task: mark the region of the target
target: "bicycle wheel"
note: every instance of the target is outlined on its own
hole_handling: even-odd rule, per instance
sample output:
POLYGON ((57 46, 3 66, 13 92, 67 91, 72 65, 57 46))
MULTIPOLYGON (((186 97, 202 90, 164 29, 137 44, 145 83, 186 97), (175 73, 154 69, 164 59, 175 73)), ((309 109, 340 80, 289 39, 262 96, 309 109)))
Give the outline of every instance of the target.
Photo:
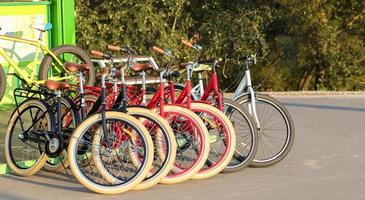
MULTIPOLYGON (((83 50, 75 46, 69 45, 62 45, 52 49, 52 53, 63 63, 69 62, 76 63, 83 63, 87 64, 91 67, 85 75, 85 83, 88 85, 93 86, 95 82, 95 70, 90 58, 87 53, 83 50)), ((53 77, 63 77, 68 73, 65 69, 57 63, 55 59, 48 53, 43 59, 40 66, 39 77, 40 80, 47 80, 53 77)), ((77 77, 74 75, 73 82, 77 83, 77 77)))
POLYGON ((236 149, 231 161, 227 166, 222 172, 227 173, 235 172, 241 170, 249 165, 253 160, 257 152, 258 146, 258 137, 256 128, 255 123, 252 118, 246 110, 242 108, 239 104, 229 99, 223 98, 223 111, 232 123, 236 133, 236 149))
MULTIPOLYGON (((140 190, 149 188, 158 183, 161 179, 167 175, 172 168, 175 160, 176 154, 176 144, 173 132, 171 128, 167 122, 159 115, 155 113, 148 109, 140 107, 128 107, 128 113, 139 120, 147 129, 153 140, 154 144, 154 160, 153 165, 148 174, 146 178, 139 184, 133 190, 140 190)), ((139 157, 138 152, 134 152, 131 148, 129 152, 130 154, 132 163, 137 167, 141 165, 139 157)), ((89 102, 89 107, 96 102, 97 96, 88 94, 90 95, 85 95, 85 102, 89 102)))
MULTIPOLYGON (((171 105, 166 105, 163 107, 164 113, 164 117, 167 121, 172 129, 174 133, 176 141, 177 147, 176 157, 173 168, 167 176, 160 181, 161 183, 168 184, 179 183, 187 180, 193 177, 204 165, 209 155, 209 133, 202 120, 193 112, 185 108, 177 106, 171 105)), ((161 110, 158 108, 154 108, 155 112, 159 112, 161 110)))
MULTIPOLYGON (((61 100, 61 106, 62 128, 63 126, 62 131, 67 142, 68 139, 71 135, 73 131, 79 123, 78 111, 73 107, 70 105, 74 103, 73 102, 72 100, 68 98, 62 97, 61 100)), ((54 173, 65 171, 65 170, 69 165, 66 149, 62 151, 60 155, 54 158, 49 158, 45 164, 43 168, 45 170, 51 172, 56 172, 54 173)), ((56 99, 50 99, 49 102, 50 105, 57 103, 56 99)), ((54 113, 57 113, 55 109, 54 113)), ((53 107, 56 109, 56 106, 53 107)))
MULTIPOLYGON (((250 166, 255 167, 265 167, 270 166, 277 163, 286 157, 290 151, 293 144, 295 134, 294 125, 293 121, 289 113, 285 107, 279 102, 275 99, 267 95, 256 93, 256 109, 259 121, 261 125, 261 129, 258 130, 258 134, 259 142, 258 151, 253 161, 250 166)), ((251 111, 251 99, 249 93, 243 96, 235 100, 235 101, 243 106, 246 110, 251 111)))
POLYGON ((43 131, 52 131, 54 118, 47 110, 47 106, 39 100, 25 100, 13 113, 10 119, 7 130, 5 140, 5 156, 8 164, 13 173, 22 176, 31 176, 41 169, 48 158, 44 150, 45 148, 46 138, 43 131))
MULTIPOLYGON (((167 122, 159 115, 146 108, 132 107, 128 107, 128 113, 139 120, 146 127, 150 134, 154 143, 154 159, 152 167, 144 180, 133 189, 136 190, 140 190, 145 189, 151 187, 156 184, 169 173, 172 168, 175 161, 176 153, 176 144, 174 135, 173 131, 167 122)), ((132 159, 131 159, 135 166, 141 165, 141 161, 137 152, 130 149, 132 159)))
POLYGON ((153 160, 153 142, 146 129, 138 120, 127 114, 113 111, 109 111, 105 113, 105 120, 106 136, 102 127, 102 114, 94 114, 81 123, 75 130, 70 140, 68 152, 70 167, 77 180, 83 185, 90 190, 102 194, 120 194, 133 188, 145 178, 151 168, 153 160), (134 166, 128 153, 130 144, 134 151, 138 151, 141 160, 141 164, 138 168, 134 166))
MULTIPOLYGON (((257 152, 258 146, 258 137, 257 132, 254 125, 253 126, 254 122, 250 115, 237 103, 231 100, 223 98, 224 113, 229 119, 232 123, 234 127, 236 135, 236 150, 230 162, 222 172, 227 173, 233 172, 241 170, 249 165, 253 160, 257 152)), ((180 84, 174 84, 174 91, 176 96, 182 92, 184 88, 184 86, 180 84)), ((209 101, 217 107, 217 103, 215 98, 209 98, 209 101)), ((197 100, 198 95, 192 95, 192 99, 197 100)), ((169 89, 167 86, 165 89, 167 94, 169 94, 169 89)))
POLYGON ((4 96, 6 88, 6 78, 4 70, 2 66, 1 65, 0 63, 0 103, 1 101, 4 96))
POLYGON ((203 179, 211 177, 217 174, 223 170, 228 164, 231 160, 235 150, 236 138, 235 131, 232 124, 228 118, 221 111, 214 107, 210 105, 202 103, 197 103, 193 102, 191 105, 191 110, 195 112, 202 120, 207 128, 209 132, 210 144, 210 150, 208 159, 204 166, 197 174, 192 177, 194 179, 203 179))

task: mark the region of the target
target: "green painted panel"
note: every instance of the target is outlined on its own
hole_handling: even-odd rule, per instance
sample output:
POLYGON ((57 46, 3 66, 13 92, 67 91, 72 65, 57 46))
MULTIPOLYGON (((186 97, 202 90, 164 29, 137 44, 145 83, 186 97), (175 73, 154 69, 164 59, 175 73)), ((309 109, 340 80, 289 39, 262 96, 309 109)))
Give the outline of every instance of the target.
POLYGON ((75 4, 74 5, 74 0, 55 0, 51 5, 51 22, 54 26, 54 29, 52 31, 52 46, 55 47, 59 45, 66 44, 76 44, 76 34, 75 27, 76 21, 74 8, 75 4))

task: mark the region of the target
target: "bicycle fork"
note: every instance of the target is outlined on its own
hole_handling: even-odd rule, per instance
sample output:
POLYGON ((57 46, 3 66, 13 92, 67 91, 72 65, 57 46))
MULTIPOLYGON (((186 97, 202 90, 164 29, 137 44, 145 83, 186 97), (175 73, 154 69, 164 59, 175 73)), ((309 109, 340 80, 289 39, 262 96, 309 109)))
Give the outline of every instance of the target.
POLYGON ((253 116, 254 120, 256 121, 256 125, 258 130, 261 130, 261 125, 257 115, 256 104, 255 93, 252 87, 251 77, 250 72, 250 70, 246 70, 245 72, 245 76, 244 76, 236 90, 233 95, 233 100, 236 100, 243 92, 246 87, 249 94, 250 100, 248 103, 248 110, 250 115, 253 116))

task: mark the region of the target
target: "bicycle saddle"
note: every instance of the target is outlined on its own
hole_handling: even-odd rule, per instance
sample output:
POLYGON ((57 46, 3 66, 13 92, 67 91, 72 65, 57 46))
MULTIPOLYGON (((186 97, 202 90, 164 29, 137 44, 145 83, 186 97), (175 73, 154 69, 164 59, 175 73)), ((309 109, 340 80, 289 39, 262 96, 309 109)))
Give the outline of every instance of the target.
POLYGON ((149 64, 145 64, 135 63, 131 68, 132 70, 136 72, 140 72, 144 70, 152 70, 153 68, 153 66, 149 64))
POLYGON ((66 63, 65 62, 64 66, 68 71, 73 72, 77 72, 87 70, 91 69, 89 68, 91 67, 87 64, 83 64, 69 63, 70 62, 66 63))
POLYGON ((65 82, 59 82, 52 80, 46 80, 44 83, 44 85, 47 89, 52 91, 56 90, 60 90, 67 89, 71 88, 70 84, 69 84, 65 82))

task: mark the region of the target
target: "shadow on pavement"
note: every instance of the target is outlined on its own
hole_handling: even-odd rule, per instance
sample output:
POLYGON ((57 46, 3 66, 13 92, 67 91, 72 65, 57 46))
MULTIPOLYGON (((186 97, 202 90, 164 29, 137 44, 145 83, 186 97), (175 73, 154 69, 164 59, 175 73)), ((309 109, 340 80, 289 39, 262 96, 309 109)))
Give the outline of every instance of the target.
POLYGON ((85 188, 80 184, 79 184, 75 181, 74 180, 70 181, 66 178, 62 179, 63 178, 56 178, 57 174, 51 173, 47 174, 43 172, 41 172, 32 177, 21 177, 14 175, 6 175, 1 177, 7 179, 8 179, 16 181, 24 182, 40 186, 51 187, 49 188, 59 189, 67 191, 72 191, 92 194, 92 192, 91 192, 85 188))

